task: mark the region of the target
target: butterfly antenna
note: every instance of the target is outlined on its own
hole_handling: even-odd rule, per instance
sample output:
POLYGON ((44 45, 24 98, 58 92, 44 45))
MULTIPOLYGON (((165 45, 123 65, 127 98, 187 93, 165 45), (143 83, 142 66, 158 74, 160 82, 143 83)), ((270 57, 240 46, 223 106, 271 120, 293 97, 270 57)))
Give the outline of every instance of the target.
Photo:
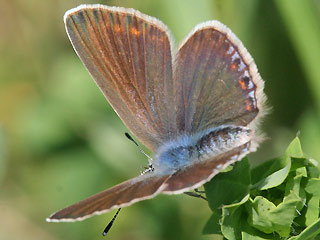
POLYGON ((125 135, 125 136, 137 146, 141 153, 143 153, 149 160, 149 165, 152 160, 152 158, 147 154, 143 151, 143 150, 138 144, 131 136, 130 134, 126 132, 125 135))
MULTIPOLYGON (((122 208, 119 208, 116 213, 112 219, 108 224, 104 230, 102 234, 104 236, 106 236, 109 231, 110 230, 118 215, 121 209, 122 208)), ((152 168, 150 161, 152 161, 152 158, 143 151, 143 150, 138 144, 130 135, 130 134, 126 132, 125 135, 128 139, 132 141, 138 148, 140 151, 141 152, 150 160, 149 163, 149 168, 150 166, 151 165, 152 168)))
POLYGON ((109 223, 104 230, 102 234, 104 236, 106 236, 113 224, 115 220, 121 209, 122 208, 119 208, 116 213, 112 219, 109 223))

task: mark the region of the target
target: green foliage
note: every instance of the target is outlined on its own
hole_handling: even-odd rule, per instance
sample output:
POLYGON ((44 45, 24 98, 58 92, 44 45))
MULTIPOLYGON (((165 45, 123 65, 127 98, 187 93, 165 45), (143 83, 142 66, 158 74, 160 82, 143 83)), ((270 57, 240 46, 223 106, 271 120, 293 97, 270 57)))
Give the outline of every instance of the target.
POLYGON ((317 161, 307 158, 302 151, 299 139, 295 138, 291 143, 282 157, 273 159, 251 169, 247 158, 237 163, 231 171, 221 173, 210 182, 205 185, 206 194, 208 199, 209 205, 213 213, 206 225, 204 229, 204 234, 221 234, 225 238, 230 240, 267 239, 300 239, 298 240, 316 239, 320 232, 319 208, 320 196, 320 172, 317 167, 318 163, 317 161))

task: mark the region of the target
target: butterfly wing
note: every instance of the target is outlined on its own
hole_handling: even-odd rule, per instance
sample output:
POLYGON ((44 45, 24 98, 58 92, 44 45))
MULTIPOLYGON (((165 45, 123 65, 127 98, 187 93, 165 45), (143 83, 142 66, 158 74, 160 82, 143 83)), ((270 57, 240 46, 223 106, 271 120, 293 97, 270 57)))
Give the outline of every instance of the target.
POLYGON ((242 145, 229 151, 216 156, 208 160, 197 163, 190 166, 171 175, 163 175, 159 176, 152 173, 131 179, 79 202, 61 210, 55 213, 46 220, 50 222, 73 221, 80 221, 95 215, 104 213, 116 208, 128 206, 136 202, 152 198, 161 192, 167 194, 178 194, 200 186, 214 177, 219 171, 235 161, 239 160, 248 153, 250 142, 242 145))
POLYGON ((82 5, 77 8, 72 9, 65 14, 65 24, 68 35, 76 52, 113 108, 131 132, 147 147, 152 150, 156 149, 162 141, 168 138, 175 128, 175 114, 173 102, 173 90, 171 48, 168 29, 163 23, 156 19, 143 14, 135 10, 116 7, 111 7, 99 5, 82 5))
POLYGON ((237 37, 225 26, 219 22, 215 21, 211 21, 198 25, 195 29, 186 39, 181 45, 177 54, 174 67, 174 83, 177 100, 178 131, 186 133, 197 133, 210 128, 222 125, 234 125, 247 126, 250 122, 253 128, 259 113, 261 113, 263 103, 265 99, 263 92, 263 82, 258 73, 255 63, 248 52, 237 37))
POLYGON ((147 175, 140 176, 124 182, 104 191, 94 195, 86 199, 74 204, 55 213, 50 216, 47 221, 51 222, 70 221, 80 221, 90 217, 93 215, 96 215, 104 213, 116 208, 128 206, 134 203, 142 200, 151 198, 160 193, 163 187, 163 183, 169 178, 169 175, 157 176, 151 173, 147 175))
POLYGON ((241 159, 244 155, 248 153, 249 143, 246 143, 225 153, 223 153, 208 160, 200 162, 177 172, 171 175, 163 175, 159 176, 152 173, 134 178, 124 182, 79 202, 61 210, 51 215, 46 221, 55 222, 80 221, 95 215, 101 214, 109 211, 115 208, 124 207, 143 200, 152 198, 160 193, 173 194, 178 194, 200 186, 215 176, 222 169, 234 162, 241 159))

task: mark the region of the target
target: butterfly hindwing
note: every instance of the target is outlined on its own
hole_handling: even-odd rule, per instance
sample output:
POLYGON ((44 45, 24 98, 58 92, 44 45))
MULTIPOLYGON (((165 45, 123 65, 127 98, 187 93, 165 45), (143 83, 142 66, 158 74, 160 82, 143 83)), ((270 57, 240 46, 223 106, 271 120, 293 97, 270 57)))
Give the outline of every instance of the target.
POLYGON ((263 88, 263 84, 253 60, 238 38, 225 26, 219 22, 215 21, 210 21, 197 26, 181 45, 177 54, 174 67, 174 82, 177 99, 177 105, 178 127, 180 131, 188 134, 194 134, 210 128, 228 124, 240 126, 246 126, 256 119, 262 107, 264 101, 263 88))
POLYGON ((238 147, 236 147, 228 151, 207 159, 204 161, 200 161, 180 170, 173 174, 171 176, 165 183, 165 187, 161 192, 168 194, 179 194, 189 190, 194 189, 201 186, 205 183, 209 181, 223 169, 229 165, 233 163, 242 159, 245 155, 249 153, 250 145, 250 141, 238 147))
POLYGON ((149 175, 141 176, 131 179, 90 197, 72 205, 61 210, 51 215, 47 220, 52 222, 67 221, 79 221, 95 215, 104 213, 118 207, 122 207, 130 205, 135 202, 140 201, 151 198, 158 194, 162 190, 163 184, 169 177, 169 175, 157 176, 151 174, 149 175))
POLYGON ((93 215, 101 214, 109 211, 115 208, 127 206, 139 201, 152 198, 160 193, 173 194, 178 194, 200 186, 215 176, 219 171, 247 154, 250 143, 249 142, 227 152, 220 154, 205 161, 199 162, 174 173, 169 175, 157 175, 152 172, 146 175, 137 177, 124 182, 79 202, 63 209, 50 216, 47 220, 50 221, 79 221, 90 217, 93 215))

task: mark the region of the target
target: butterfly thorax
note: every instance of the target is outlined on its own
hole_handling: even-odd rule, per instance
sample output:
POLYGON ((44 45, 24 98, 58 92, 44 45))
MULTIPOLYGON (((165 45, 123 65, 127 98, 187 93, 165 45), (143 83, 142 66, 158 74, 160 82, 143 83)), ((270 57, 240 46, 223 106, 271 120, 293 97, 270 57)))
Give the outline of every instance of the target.
POLYGON ((207 130, 201 134, 194 135, 186 135, 180 136, 177 140, 168 142, 163 145, 156 154, 153 165, 156 173, 161 174, 167 174, 189 166, 199 161, 204 161, 251 141, 253 137, 253 130, 245 127, 235 126, 220 126, 220 127, 207 130))

